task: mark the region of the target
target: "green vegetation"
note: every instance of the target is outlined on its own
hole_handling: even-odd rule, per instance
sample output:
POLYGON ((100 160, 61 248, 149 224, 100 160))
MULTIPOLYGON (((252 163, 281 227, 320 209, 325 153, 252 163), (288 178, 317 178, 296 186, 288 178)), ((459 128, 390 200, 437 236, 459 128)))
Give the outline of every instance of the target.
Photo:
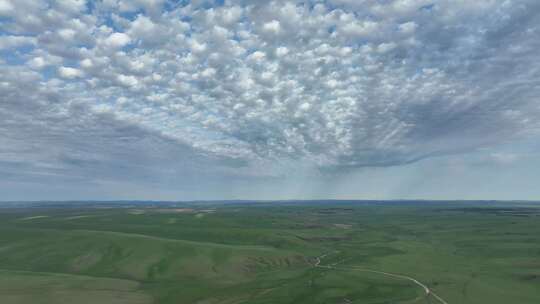
POLYGON ((0 303, 100 303, 251 304, 396 303, 407 304, 442 303, 435 296, 450 304, 540 304, 540 208, 532 204, 518 203, 462 203, 404 202, 400 203, 330 202, 298 202, 292 203, 222 204, 174 207, 91 208, 45 207, 0 209, 0 303), (416 280, 430 289, 430 295, 418 284, 399 275, 416 280))

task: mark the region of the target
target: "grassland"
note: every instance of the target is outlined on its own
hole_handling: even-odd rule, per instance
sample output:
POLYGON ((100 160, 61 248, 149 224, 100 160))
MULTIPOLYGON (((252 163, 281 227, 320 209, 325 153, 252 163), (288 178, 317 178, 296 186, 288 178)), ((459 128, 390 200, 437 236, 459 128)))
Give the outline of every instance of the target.
POLYGON ((528 203, 450 202, 398 202, 392 203, 356 202, 247 203, 191 205, 170 207, 74 208, 67 206, 49 206, 0 209, 0 303, 109 303, 249 304, 395 303, 408 304, 441 303, 412 280, 380 274, 384 272, 415 278, 449 304, 540 304, 540 206, 528 203))

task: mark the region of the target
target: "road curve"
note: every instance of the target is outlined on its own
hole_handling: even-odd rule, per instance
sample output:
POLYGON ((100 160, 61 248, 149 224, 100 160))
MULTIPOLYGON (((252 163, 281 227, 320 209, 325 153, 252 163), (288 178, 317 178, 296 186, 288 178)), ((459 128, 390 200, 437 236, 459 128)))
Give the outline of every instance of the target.
POLYGON ((416 279, 412 277, 404 275, 391 273, 375 270, 357 267, 353 266, 349 267, 340 267, 321 265, 321 259, 329 254, 326 254, 319 257, 317 257, 315 262, 313 265, 314 267, 327 269, 346 270, 358 271, 363 272, 374 273, 388 276, 401 279, 410 281, 421 287, 424 291, 427 296, 431 295, 438 301, 443 304, 450 304, 436 294, 427 286, 416 279))

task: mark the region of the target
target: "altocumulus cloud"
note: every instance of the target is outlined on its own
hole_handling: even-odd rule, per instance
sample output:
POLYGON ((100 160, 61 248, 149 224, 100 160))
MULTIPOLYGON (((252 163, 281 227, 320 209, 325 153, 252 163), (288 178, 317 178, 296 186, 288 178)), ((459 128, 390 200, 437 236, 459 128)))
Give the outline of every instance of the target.
POLYGON ((88 182, 97 180, 128 181, 171 179, 187 183, 197 179, 244 178, 278 178, 298 169, 324 173, 362 167, 397 166, 436 156, 468 152, 513 141, 539 139, 540 109, 540 4, 537 0, 492 1, 431 0, 225 1, 108 0, 98 1, 70 0, 47 1, 31 0, 0 0, 0 173, 11 182, 75 181, 88 182))

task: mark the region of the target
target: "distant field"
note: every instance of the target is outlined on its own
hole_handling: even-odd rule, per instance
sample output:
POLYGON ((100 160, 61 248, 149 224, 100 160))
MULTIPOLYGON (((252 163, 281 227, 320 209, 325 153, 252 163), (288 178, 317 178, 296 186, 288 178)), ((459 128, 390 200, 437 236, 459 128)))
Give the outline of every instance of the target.
POLYGON ((112 303, 239 304, 343 304, 347 303, 378 304, 388 303, 417 304, 438 303, 461 304, 540 304, 540 205, 529 203, 432 202, 374 203, 350 202, 238 203, 147 207, 143 205, 118 208, 71 208, 64 206, 0 209, 0 304, 112 303), (427 294, 422 285, 430 290, 427 294))

